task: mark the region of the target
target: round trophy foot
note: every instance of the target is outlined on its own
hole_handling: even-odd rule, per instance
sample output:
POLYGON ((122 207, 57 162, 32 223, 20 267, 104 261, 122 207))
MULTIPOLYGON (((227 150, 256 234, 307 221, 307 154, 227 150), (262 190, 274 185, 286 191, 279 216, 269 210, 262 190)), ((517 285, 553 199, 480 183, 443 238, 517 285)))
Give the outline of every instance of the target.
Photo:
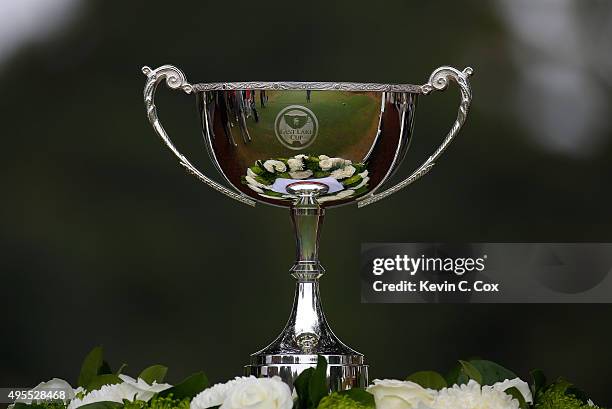
MULTIPOLYGON (((244 367, 246 376, 252 375, 256 377, 267 377, 278 376, 293 388, 293 384, 295 380, 301 372, 310 367, 315 367, 317 363, 318 355, 260 355, 256 354, 251 356, 251 364, 244 367)), ((349 389, 355 387, 366 387, 368 384, 368 365, 364 365, 364 359, 363 355, 329 355, 321 354, 328 361, 327 372, 327 379, 329 387, 331 391, 339 391, 349 389)))

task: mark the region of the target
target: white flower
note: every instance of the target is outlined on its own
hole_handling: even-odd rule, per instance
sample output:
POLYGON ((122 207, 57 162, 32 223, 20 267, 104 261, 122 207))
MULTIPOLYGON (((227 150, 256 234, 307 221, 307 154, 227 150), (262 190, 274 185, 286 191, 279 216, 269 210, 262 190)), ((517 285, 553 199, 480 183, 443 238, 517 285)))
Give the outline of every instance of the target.
POLYGON ((152 384, 149 384, 140 378, 136 380, 126 375, 120 374, 119 377, 123 382, 124 384, 128 384, 134 387, 139 390, 137 397, 140 400, 147 401, 153 397, 157 393, 163 391, 172 387, 172 385, 165 383, 158 384, 155 380, 152 384))
POLYGON ((222 409, 292 409, 293 405, 292 395, 289 386, 282 381, 280 377, 276 376, 272 378, 255 378, 240 382, 230 389, 227 397, 221 406, 222 409))
POLYGON ((304 179, 308 178, 313 175, 313 172, 310 170, 307 170, 303 171, 297 171, 289 172, 289 175, 294 179, 304 179))
POLYGON ((256 379, 255 377, 251 376, 249 377, 238 377, 225 383, 220 383, 204 390, 194 397, 190 405, 190 409, 204 409, 216 406, 220 406, 226 399, 230 390, 239 384, 249 380, 256 379))
POLYGON ((356 190, 366 185, 370 179, 370 178, 366 176, 362 180, 357 186, 356 186, 352 188, 356 190))
POLYGON ((320 161, 323 160, 331 159, 330 158, 330 157, 326 155, 319 155, 319 157, 318 157, 320 161))
POLYGON ((374 395, 376 409, 415 409, 422 405, 428 406, 434 399, 434 391, 424 388, 413 382, 387 379, 383 380, 375 379, 372 386, 367 387, 368 392, 374 395))
POLYGON ((95 390, 88 393, 81 399, 76 398, 72 400, 68 406, 68 409, 75 409, 84 405, 97 402, 108 401, 122 403, 124 399, 130 401, 137 400, 148 401, 157 393, 167 389, 172 386, 164 383, 160 384, 154 382, 150 384, 141 379, 136 380, 126 375, 118 375, 123 382, 119 384, 106 385, 102 386, 99 390, 95 390))
POLYGON ((499 390, 504 391, 510 388, 515 387, 522 394, 524 398, 527 403, 533 403, 533 399, 529 385, 523 381, 519 377, 511 380, 507 379, 502 382, 498 382, 491 386, 499 390))
POLYGON ((281 161, 277 160, 268 160, 263 163, 264 168, 269 172, 274 173, 277 171, 280 172, 285 172, 287 169, 286 165, 281 161))
POLYGON ((299 171, 303 170, 303 165, 304 167, 303 160, 300 158, 290 158, 292 159, 288 159, 288 165, 290 170, 293 171, 299 171))
POLYGON ((76 398, 72 400, 68 406, 68 409, 75 409, 81 406, 92 403, 106 401, 110 401, 120 403, 125 399, 132 401, 135 399, 140 390, 130 384, 120 383, 121 384, 106 385, 102 386, 99 390, 95 390, 88 393, 81 399, 76 398))
POLYGON ((304 159, 308 158, 308 155, 302 154, 297 154, 299 155, 295 155, 294 158, 299 159, 304 159))
MULTIPOLYGON (((63 401, 67 401, 72 398, 77 391, 73 389, 71 385, 67 381, 57 378, 53 378, 46 382, 42 382, 32 389, 34 391, 48 391, 52 390, 56 391, 65 391, 66 395, 66 399, 63 401)), ((32 404, 32 399, 17 399, 16 402, 28 404, 28 405, 32 404)))
POLYGON ((344 167, 343 168, 337 169, 331 172, 330 177, 337 179, 337 180, 346 178, 350 177, 355 173, 356 169, 356 168, 350 165, 344 167))
POLYGON ((492 386, 481 386, 473 380, 469 380, 468 384, 460 385, 455 385, 451 388, 446 388, 439 391, 435 397, 434 401, 430 406, 434 409, 519 409, 519 402, 506 393, 492 386))

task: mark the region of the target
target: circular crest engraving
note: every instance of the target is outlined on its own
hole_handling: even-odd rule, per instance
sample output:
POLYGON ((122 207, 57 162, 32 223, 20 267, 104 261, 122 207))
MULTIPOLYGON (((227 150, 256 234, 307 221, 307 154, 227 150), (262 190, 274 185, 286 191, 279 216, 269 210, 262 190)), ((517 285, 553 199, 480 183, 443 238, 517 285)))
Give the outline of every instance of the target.
POLYGON ((274 127, 275 133, 277 138, 281 144, 290 149, 295 150, 305 149, 313 143, 318 133, 318 121, 314 113, 309 109, 300 105, 292 105, 286 107, 280 111, 275 120, 274 127))

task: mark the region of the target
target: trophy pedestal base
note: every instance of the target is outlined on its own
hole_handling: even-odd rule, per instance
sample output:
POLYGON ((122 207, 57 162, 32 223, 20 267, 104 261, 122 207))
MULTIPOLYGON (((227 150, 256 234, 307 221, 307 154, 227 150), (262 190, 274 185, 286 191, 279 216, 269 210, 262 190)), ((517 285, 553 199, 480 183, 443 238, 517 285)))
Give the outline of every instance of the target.
MULTIPOLYGON (((251 364, 244 367, 246 376, 252 375, 256 377, 269 377, 278 376, 293 388, 293 383, 300 373, 304 370, 311 367, 316 367, 318 355, 289 355, 253 355, 251 358, 251 364)), ((331 391, 339 391, 349 389, 355 387, 366 387, 368 384, 368 365, 364 365, 364 357, 361 355, 329 355, 321 354, 328 361, 327 372, 327 380, 331 391)))

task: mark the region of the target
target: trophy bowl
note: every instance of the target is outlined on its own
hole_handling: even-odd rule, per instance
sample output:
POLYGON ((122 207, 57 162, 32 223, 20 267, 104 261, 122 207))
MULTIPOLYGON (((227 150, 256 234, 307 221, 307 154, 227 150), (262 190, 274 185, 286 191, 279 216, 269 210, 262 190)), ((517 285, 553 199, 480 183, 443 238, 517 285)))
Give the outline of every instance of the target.
POLYGON ((316 365, 319 356, 326 357, 329 386, 334 391, 368 384, 368 370, 363 355, 343 344, 332 332, 323 313, 319 292, 319 279, 325 272, 318 259, 319 236, 326 208, 356 203, 361 207, 371 204, 411 184, 430 170, 463 125, 471 102, 471 91, 468 78, 473 72, 469 67, 461 71, 451 67, 439 67, 423 85, 331 82, 235 82, 190 84, 179 69, 168 64, 156 69, 142 68, 147 78, 144 90, 145 106, 148 118, 155 131, 187 170, 209 186, 231 198, 251 206, 261 203, 288 208, 294 225, 296 245, 296 261, 289 271, 296 280, 294 301, 289 320, 279 336, 267 347, 253 354, 244 372, 257 376, 279 376, 291 385, 303 370, 316 365), (461 96, 457 119, 439 147, 408 177, 396 185, 380 191, 389 178, 396 172, 406 155, 412 138, 416 103, 419 96, 445 89, 452 80, 459 85, 461 96), (169 88, 195 95, 205 145, 211 159, 225 183, 221 184, 202 173, 177 149, 161 124, 155 104, 155 91, 163 80, 169 88))

